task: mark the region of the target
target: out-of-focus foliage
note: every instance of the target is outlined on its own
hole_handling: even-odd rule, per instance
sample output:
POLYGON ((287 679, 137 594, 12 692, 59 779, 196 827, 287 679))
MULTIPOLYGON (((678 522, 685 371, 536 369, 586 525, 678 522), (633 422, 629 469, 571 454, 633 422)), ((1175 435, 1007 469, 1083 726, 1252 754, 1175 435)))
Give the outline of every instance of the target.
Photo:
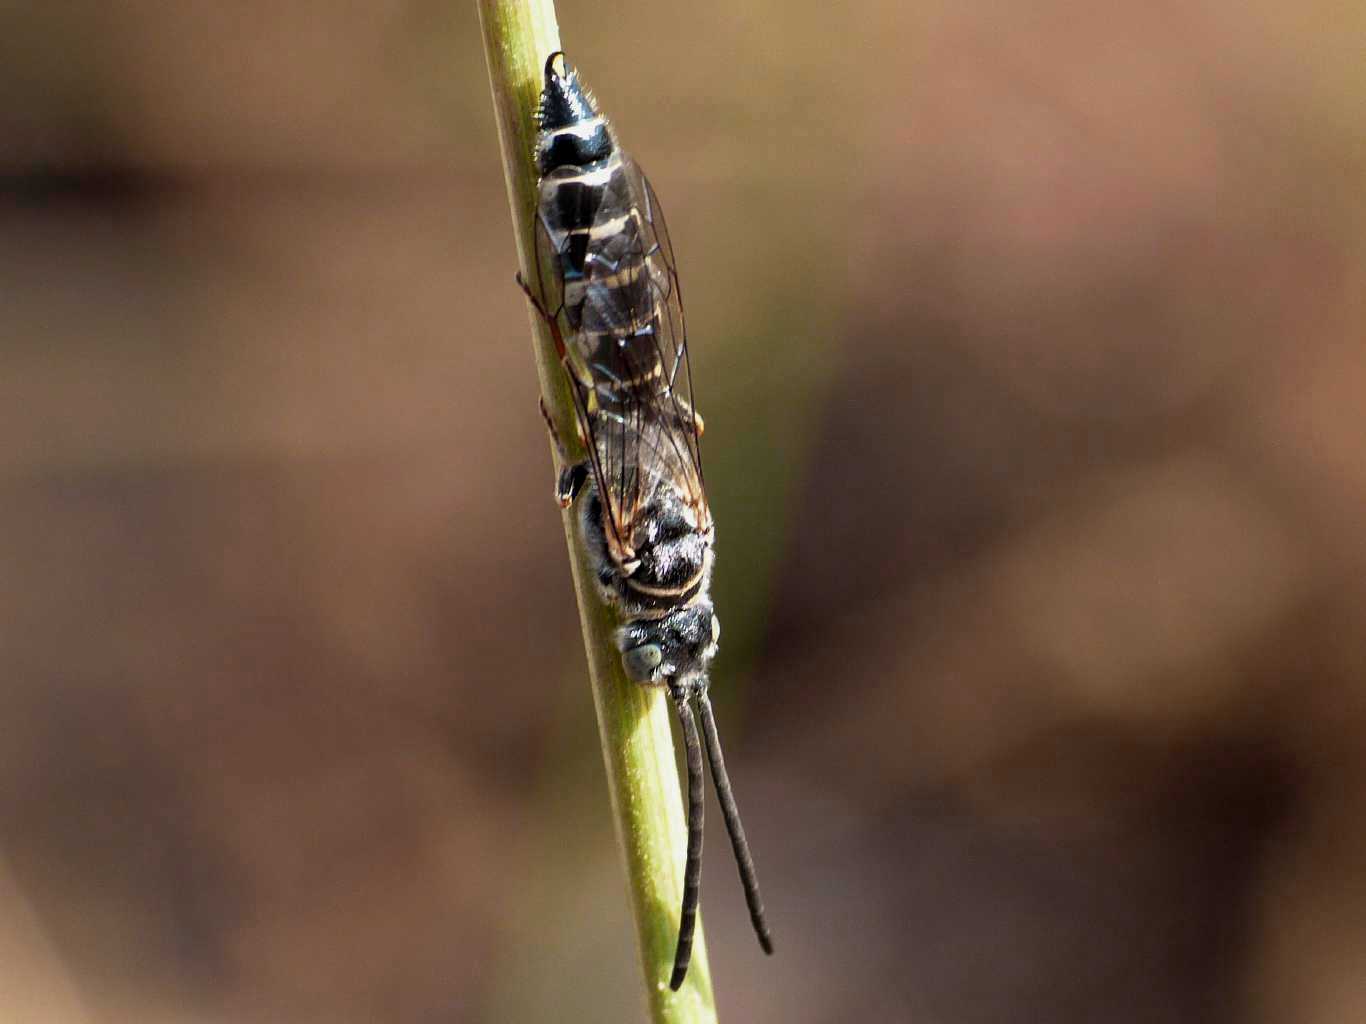
MULTIPOLYGON (((717 598, 726 632, 714 687, 780 950, 772 961, 755 951, 723 844, 711 844, 703 894, 722 1019, 745 1021, 1338 1022, 1366 1017, 1365 815, 1366 633, 1366 418, 1363 15, 1325 4, 1022 5, 561 5, 563 40, 663 196, 683 274, 719 537, 717 598)), ((426 3, 13 5, 0 23, 0 951, 0 1017, 49 1021, 618 1021, 640 1014, 630 936, 541 424, 474 9, 426 3)))

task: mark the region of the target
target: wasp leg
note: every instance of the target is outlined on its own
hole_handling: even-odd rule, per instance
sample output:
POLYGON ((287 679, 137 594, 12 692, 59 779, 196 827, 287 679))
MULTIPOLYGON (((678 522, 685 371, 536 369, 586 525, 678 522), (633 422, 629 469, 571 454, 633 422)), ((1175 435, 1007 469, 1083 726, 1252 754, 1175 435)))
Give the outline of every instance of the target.
POLYGON ((562 508, 570 508, 589 476, 589 465, 585 462, 562 466, 556 486, 556 499, 562 508))
POLYGON ((543 318, 549 319, 547 312, 537 295, 533 293, 523 277, 520 271, 516 271, 514 279, 516 284, 536 310, 543 318))
POLYGON ((691 407, 690 403, 680 396, 675 396, 675 400, 677 404, 688 418, 690 418, 697 437, 700 438, 705 433, 705 424, 702 415, 691 407))
POLYGON ((568 508, 578 495, 587 479, 590 467, 587 461, 575 463, 570 462, 558 431, 545 406, 543 398, 539 398, 538 406, 557 454, 561 466, 555 489, 555 497, 561 508, 568 508))
POLYGON ((538 408, 541 416, 546 426, 560 462, 565 464, 570 461, 556 426, 547 409, 543 397, 538 396, 538 408))
MULTIPOLYGON (((556 451, 560 468, 555 490, 555 497, 561 508, 568 508, 574 501, 587 479, 590 469, 588 461, 571 462, 554 422, 549 413, 542 398, 538 398, 538 405, 556 451)), ((530 288, 519 271, 515 276, 516 283, 536 311, 548 324, 555 339, 562 363, 565 357, 562 343, 552 315, 548 313, 538 296, 530 288)), ((580 428, 580 443, 587 443, 580 428)))

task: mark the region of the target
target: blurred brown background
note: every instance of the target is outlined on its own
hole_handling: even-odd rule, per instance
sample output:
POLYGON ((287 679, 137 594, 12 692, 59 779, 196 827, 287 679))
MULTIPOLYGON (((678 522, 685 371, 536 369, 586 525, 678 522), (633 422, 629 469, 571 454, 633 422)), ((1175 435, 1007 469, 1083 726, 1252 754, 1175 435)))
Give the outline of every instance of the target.
MULTIPOLYGON (((1130 3, 600 4, 564 2, 562 39, 664 197, 683 271, 720 543, 716 597, 726 631, 714 687, 780 950, 770 961, 756 951, 723 842, 710 842, 703 901, 721 1018, 749 1022, 1322 1022, 1366 1020, 1366 563, 1364 442, 1366 15, 1349 4, 1130 3)), ((557 513, 473 5, 171 2, 6 5, 0 33, 0 1017, 19 1022, 632 1021, 643 1008, 557 513)))

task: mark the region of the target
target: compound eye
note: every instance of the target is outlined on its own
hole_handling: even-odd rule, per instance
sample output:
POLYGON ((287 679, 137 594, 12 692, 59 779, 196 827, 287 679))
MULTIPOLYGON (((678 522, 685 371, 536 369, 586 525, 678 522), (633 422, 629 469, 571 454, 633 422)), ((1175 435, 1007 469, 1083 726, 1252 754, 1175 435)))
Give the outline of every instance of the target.
POLYGON ((649 644, 624 651, 622 657, 623 665, 629 678, 637 682, 651 682, 656 669, 660 666, 663 660, 663 654, 659 645, 649 644))

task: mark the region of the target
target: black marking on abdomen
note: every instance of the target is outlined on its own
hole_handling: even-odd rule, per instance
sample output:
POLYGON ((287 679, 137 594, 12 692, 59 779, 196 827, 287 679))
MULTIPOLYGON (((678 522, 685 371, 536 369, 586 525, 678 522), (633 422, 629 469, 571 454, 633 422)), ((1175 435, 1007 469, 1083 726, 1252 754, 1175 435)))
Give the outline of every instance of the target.
POLYGON ((638 396, 651 382, 662 380, 663 370, 652 327, 634 334, 585 332, 579 335, 581 342, 580 350, 585 362, 594 373, 598 391, 614 395, 624 392, 638 396))
POLYGON ((604 159, 614 153, 615 145, 605 121, 599 118, 590 134, 582 134, 577 128, 590 126, 595 118, 557 130, 543 133, 540 155, 540 171, 543 176, 560 167, 573 166, 584 166, 604 159))
MULTIPOLYGON (((606 235, 593 229, 602 221, 617 222, 630 213, 630 208, 617 200, 622 184, 622 162, 619 152, 613 147, 605 157, 583 165, 564 165, 553 175, 542 179, 541 205, 555 241, 561 246, 561 264, 566 278, 583 275, 588 256, 595 243, 610 245, 615 235, 606 235)), ((628 217, 623 226, 633 223, 628 217)))

